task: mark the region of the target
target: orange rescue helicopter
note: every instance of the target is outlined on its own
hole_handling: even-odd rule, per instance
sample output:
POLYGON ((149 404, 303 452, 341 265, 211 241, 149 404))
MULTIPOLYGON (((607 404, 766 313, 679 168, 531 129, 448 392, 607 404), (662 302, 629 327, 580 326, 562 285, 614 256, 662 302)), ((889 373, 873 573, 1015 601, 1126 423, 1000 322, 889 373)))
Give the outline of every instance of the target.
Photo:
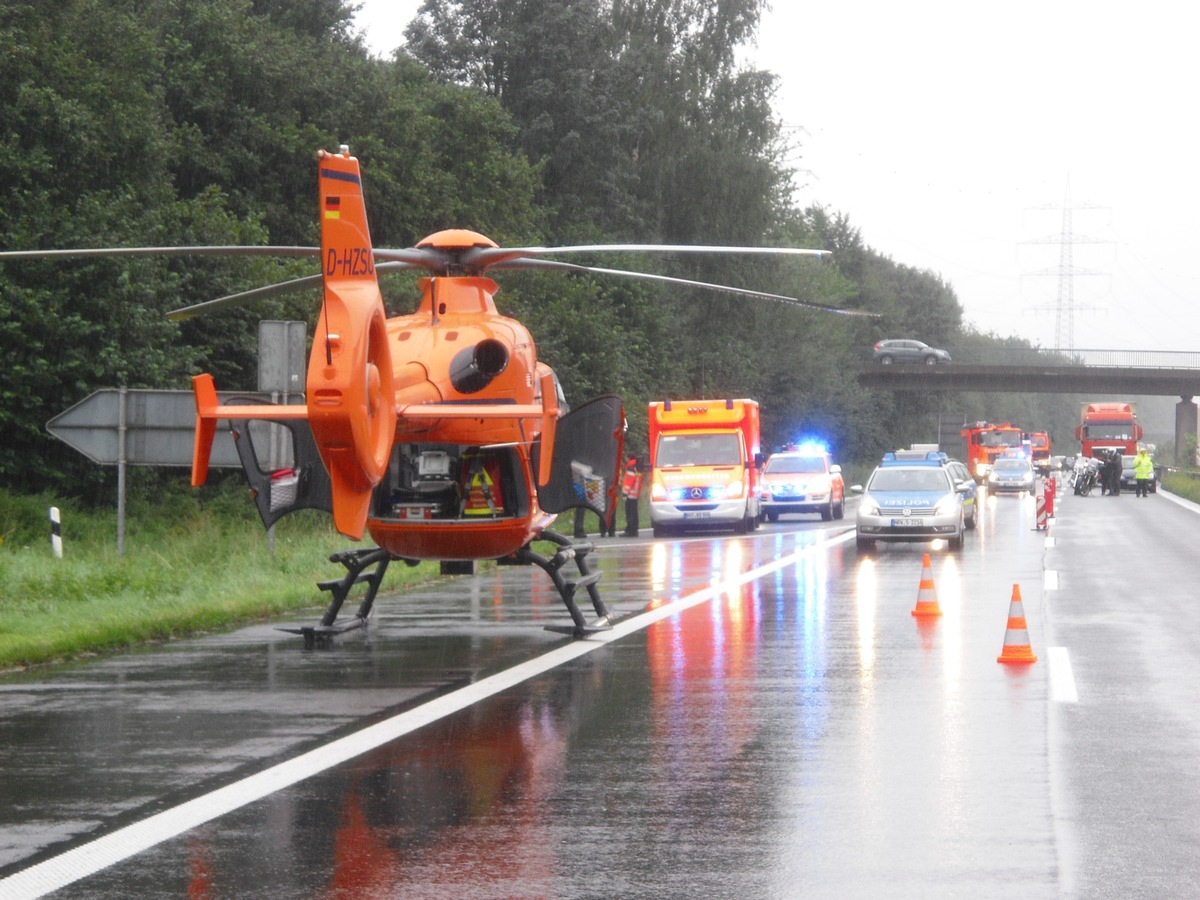
POLYGON ((0 258, 94 255, 224 254, 320 257, 322 273, 176 310, 168 315, 179 320, 230 305, 322 284, 324 295, 307 370, 303 405, 266 404, 246 399, 220 403, 211 374, 192 379, 197 409, 192 484, 204 484, 217 423, 227 420, 264 526, 301 507, 329 510, 338 532, 358 542, 368 532, 376 547, 344 551, 329 557, 347 568, 343 577, 318 584, 333 596, 319 625, 292 629, 310 643, 365 624, 389 561, 441 560, 444 572, 470 571, 476 559, 539 566, 552 578, 573 622, 548 629, 579 636, 611 627, 611 614, 601 598, 587 556, 595 546, 547 530, 557 514, 582 505, 605 517, 615 505, 623 451, 624 409, 618 395, 603 395, 569 410, 553 370, 539 359, 527 327, 499 313, 493 298, 499 287, 483 273, 491 269, 536 269, 627 276, 761 297, 846 315, 872 315, 763 292, 644 273, 582 266, 543 257, 588 251, 725 252, 823 256, 827 250, 646 245, 501 248, 481 234, 466 230, 442 230, 409 249, 374 248, 369 235, 359 163, 343 145, 337 153, 318 151, 321 247, 188 247, 4 252, 0 258), (376 274, 399 269, 425 270, 415 313, 388 318, 376 274), (269 471, 262 468, 249 427, 256 422, 278 423, 292 434, 291 465, 269 471), (358 583, 367 589, 352 622, 336 624, 343 602, 358 583), (574 596, 586 588, 597 617, 589 622, 574 596), (552 545, 549 553, 537 552, 537 543, 552 545), (578 573, 562 572, 572 561, 578 573))

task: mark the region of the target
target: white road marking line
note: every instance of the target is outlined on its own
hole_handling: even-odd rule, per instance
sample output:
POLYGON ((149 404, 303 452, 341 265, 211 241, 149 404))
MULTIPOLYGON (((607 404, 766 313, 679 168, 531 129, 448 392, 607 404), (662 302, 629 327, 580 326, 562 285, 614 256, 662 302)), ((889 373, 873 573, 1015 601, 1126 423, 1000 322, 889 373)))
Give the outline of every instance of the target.
POLYGON ((1055 702, 1070 703, 1078 702, 1078 695, 1067 648, 1063 647, 1050 647, 1048 650, 1050 670, 1051 700, 1055 702))
POLYGON ((1059 586, 1058 570, 1051 570, 1047 569, 1044 573, 1044 589, 1049 590, 1057 590, 1059 586))
POLYGON ((1191 501, 1160 488, 1156 495, 1181 507, 1189 510, 1193 512, 1200 513, 1200 504, 1191 501))
POLYGON ((126 827, 0 880, 0 900, 37 898, 96 873, 196 827, 345 762, 534 677, 583 656, 650 625, 791 564, 802 557, 854 538, 853 529, 835 537, 820 541, 770 563, 709 586, 615 625, 612 629, 569 644, 306 753, 126 827))

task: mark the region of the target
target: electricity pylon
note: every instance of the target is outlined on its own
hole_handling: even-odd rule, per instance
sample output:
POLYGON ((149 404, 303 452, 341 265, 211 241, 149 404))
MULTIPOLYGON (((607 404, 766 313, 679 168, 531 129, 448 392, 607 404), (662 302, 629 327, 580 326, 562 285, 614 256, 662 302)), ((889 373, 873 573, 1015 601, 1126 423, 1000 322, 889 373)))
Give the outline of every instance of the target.
POLYGON ((1077 244, 1112 243, 1102 239, 1074 234, 1072 230, 1072 215, 1074 210, 1087 210, 1104 208, 1087 204, 1072 204, 1070 197, 1069 180, 1063 204, 1047 204, 1033 209, 1062 209, 1061 231, 1059 235, 1044 237, 1022 242, 1030 244, 1055 244, 1060 246, 1059 264, 1057 269, 1048 269, 1030 273, 1036 275, 1058 275, 1058 294, 1056 312, 1055 351, 1070 351, 1074 349, 1073 323, 1075 310, 1073 280, 1075 276, 1091 276, 1108 274, 1089 270, 1075 268, 1073 261, 1073 247, 1077 244))

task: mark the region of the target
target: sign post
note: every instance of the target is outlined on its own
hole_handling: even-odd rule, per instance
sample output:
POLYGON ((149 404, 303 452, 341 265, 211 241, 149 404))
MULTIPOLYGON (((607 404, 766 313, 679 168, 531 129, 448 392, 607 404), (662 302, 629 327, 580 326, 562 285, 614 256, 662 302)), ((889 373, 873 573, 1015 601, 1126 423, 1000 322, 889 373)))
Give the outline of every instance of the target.
MULTIPOLYGON (((123 556, 125 524, 126 465, 191 468, 193 458, 196 411, 194 396, 191 390, 146 390, 121 388, 100 389, 53 418, 46 425, 48 432, 99 464, 118 466, 117 535, 117 556, 123 556)), ((286 404, 303 394, 305 323, 297 321, 262 321, 259 328, 259 393, 221 392, 218 397, 286 404)), ((263 432, 250 431, 256 456, 275 470, 291 466, 292 449, 282 426, 272 423, 263 432)), ((241 463, 231 433, 220 430, 214 438, 209 468, 241 468, 241 463)))
MULTIPOLYGON (((288 405, 292 396, 302 395, 304 390, 306 323, 299 321, 263 320, 259 325, 258 391, 271 395, 272 402, 288 405)), ((272 440, 270 451, 273 458, 286 452, 285 445, 289 439, 283 428, 273 427, 270 431, 272 440)), ((275 528, 272 524, 267 531, 269 552, 273 557, 275 550, 275 528)))
MULTIPOLYGON (((126 467, 130 465, 190 468, 192 464, 196 410, 192 391, 111 388, 98 390, 47 422, 47 431, 100 465, 116 465, 118 470, 117 527, 117 553, 123 557, 125 529, 126 491, 126 467)), ((217 431, 209 466, 221 468, 240 468, 241 464, 231 435, 226 431, 217 431)), ((264 449, 259 458, 275 462, 277 454, 264 449)), ((269 434, 277 425, 262 435, 275 449, 278 441, 269 434)), ((242 393, 235 396, 270 400, 269 396, 242 393)), ((259 450, 259 439, 255 437, 255 450, 259 450)), ((288 464, 281 461, 278 469, 288 464)), ((285 454, 289 447, 279 449, 285 454)))

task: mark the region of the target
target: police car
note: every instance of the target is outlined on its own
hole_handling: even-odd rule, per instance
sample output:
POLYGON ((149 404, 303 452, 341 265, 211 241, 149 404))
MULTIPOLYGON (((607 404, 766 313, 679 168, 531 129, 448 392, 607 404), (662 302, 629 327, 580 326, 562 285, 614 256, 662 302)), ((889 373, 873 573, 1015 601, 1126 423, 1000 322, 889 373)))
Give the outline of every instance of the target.
POLYGON ((865 487, 856 485, 850 489, 862 495, 856 522, 856 539, 859 550, 871 550, 876 542, 946 540, 951 549, 961 549, 965 530, 976 525, 975 483, 962 463, 936 451, 920 452, 900 452, 886 454, 870 477, 865 487))

